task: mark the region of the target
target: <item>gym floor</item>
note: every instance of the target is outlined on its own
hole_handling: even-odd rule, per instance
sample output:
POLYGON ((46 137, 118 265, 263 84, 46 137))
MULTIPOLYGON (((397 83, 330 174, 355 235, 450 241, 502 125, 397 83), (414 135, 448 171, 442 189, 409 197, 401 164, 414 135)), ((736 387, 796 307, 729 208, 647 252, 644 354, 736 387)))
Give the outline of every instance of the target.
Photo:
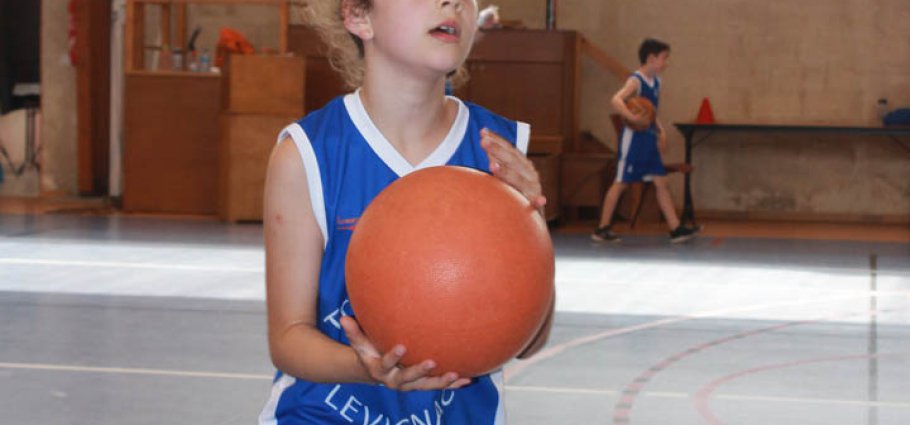
MULTIPOLYGON (((557 315, 550 344, 532 360, 511 362, 506 368, 506 402, 511 425, 614 424, 744 424, 905 425, 910 422, 910 243, 906 226, 848 231, 839 236, 840 225, 815 230, 820 237, 811 237, 812 225, 793 226, 803 232, 780 231, 780 225, 708 224, 705 235, 690 243, 672 246, 662 233, 627 236, 621 244, 598 245, 589 241, 586 227, 556 229, 554 236, 557 254, 557 315)), ((0 213, 0 424, 252 424, 268 394, 273 369, 268 358, 265 333, 262 230, 259 224, 226 225, 209 219, 140 217, 100 214, 32 213, 0 213)))

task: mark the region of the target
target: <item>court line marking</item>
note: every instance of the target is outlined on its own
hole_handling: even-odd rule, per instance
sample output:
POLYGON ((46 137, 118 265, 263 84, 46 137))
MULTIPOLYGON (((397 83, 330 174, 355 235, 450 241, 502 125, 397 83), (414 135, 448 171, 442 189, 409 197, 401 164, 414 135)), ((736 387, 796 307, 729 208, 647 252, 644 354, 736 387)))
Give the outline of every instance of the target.
POLYGON ((58 260, 43 259, 13 258, 8 257, 6 258, 0 258, 0 264, 58 266, 94 267, 105 268, 157 269, 199 271, 220 271, 254 273, 264 273, 264 268, 260 267, 245 267, 185 265, 158 263, 121 262, 105 261, 58 260))
POLYGON ((170 376, 184 377, 230 379, 247 380, 273 380, 272 376, 261 374, 228 373, 216 372, 187 371, 158 369, 138 368, 104 367, 47 364, 25 363, 18 363, 0 362, 0 369, 38 370, 47 371, 83 372, 94 373, 124 374, 141 375, 170 376))
MULTIPOLYGON (((776 369, 781 369, 817 363, 858 360, 864 360, 870 358, 906 356, 902 353, 879 353, 871 354, 826 357, 811 359, 804 359, 788 362, 760 366, 747 369, 723 376, 714 380, 703 386, 694 394, 693 401, 697 411, 710 425, 726 425, 714 413, 710 406, 710 400, 714 392, 722 385, 745 376, 776 369)), ((852 401, 851 405, 874 406, 878 407, 887 406, 892 407, 892 402, 870 401, 866 402, 852 401)))
MULTIPOLYGON (((862 292, 858 291, 855 293, 839 294, 828 297, 814 298, 808 298, 799 300, 760 304, 737 308, 710 310, 662 319, 631 326, 609 330, 581 337, 548 347, 537 353, 530 358, 506 367, 504 373, 506 382, 513 379, 527 369, 543 361, 554 357, 568 350, 605 339, 635 332, 698 319, 714 317, 729 314, 780 307, 797 306, 858 298, 867 298, 872 294, 868 291, 862 292)), ((875 295, 884 296, 910 296, 910 291, 893 291, 889 292, 876 292, 875 295)))
MULTIPOLYGON (((210 372, 139 368, 99 367, 50 364, 0 362, 0 369, 29 370, 119 374, 188 377, 193 378, 204 378, 271 381, 274 377, 264 374, 253 374, 210 372)), ((808 403, 910 408, 910 401, 882 401, 872 402, 861 400, 769 396, 717 393, 714 398, 745 401, 761 401, 787 403, 808 403)), ((569 394, 603 396, 603 395, 614 396, 619 394, 619 390, 605 389, 593 389, 561 387, 520 386, 506 385, 508 391, 560 394, 569 394)), ((687 399, 693 397, 692 394, 681 392, 646 391, 641 394, 645 397, 687 399)))

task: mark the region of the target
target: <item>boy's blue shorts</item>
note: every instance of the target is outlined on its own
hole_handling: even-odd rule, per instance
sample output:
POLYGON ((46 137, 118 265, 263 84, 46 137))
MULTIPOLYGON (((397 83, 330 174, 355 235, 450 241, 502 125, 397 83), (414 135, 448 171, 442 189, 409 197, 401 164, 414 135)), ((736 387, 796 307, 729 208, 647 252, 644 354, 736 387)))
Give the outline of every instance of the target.
POLYGON ((616 178, 616 182, 630 183, 652 180, 653 176, 665 176, 666 174, 657 144, 657 136, 654 130, 634 131, 626 127, 620 137, 616 178))

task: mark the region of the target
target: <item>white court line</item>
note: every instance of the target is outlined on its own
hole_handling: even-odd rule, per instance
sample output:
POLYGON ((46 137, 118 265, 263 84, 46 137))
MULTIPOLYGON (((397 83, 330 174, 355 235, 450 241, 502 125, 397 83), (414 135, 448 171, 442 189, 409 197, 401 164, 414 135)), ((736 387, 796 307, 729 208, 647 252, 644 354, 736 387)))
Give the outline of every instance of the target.
POLYGON ((204 378, 232 379, 253 380, 273 380, 272 376, 260 374, 251 374, 208 372, 168 370, 158 369, 133 368, 100 367, 23 363, 12 363, 0 362, 0 369, 38 370, 49 371, 83 372, 96 373, 122 374, 143 375, 168 376, 204 378))
POLYGON ((854 293, 838 294, 826 297, 760 304, 743 307, 703 311, 690 314, 675 316, 621 328, 612 329, 580 337, 554 345, 547 346, 527 360, 504 367, 504 375, 507 382, 527 369, 541 362, 556 356, 568 350, 597 341, 643 330, 705 318, 720 317, 736 313, 774 308, 807 305, 856 298, 864 298, 874 295, 878 297, 891 296, 906 296, 910 299, 910 291, 891 291, 887 292, 877 291, 858 291, 854 293))
POLYGON ((263 273, 265 268, 259 267, 233 267, 184 265, 160 263, 95 261, 61 260, 35 259, 23 258, 0 258, 0 264, 31 265, 67 266, 88 267, 115 268, 150 269, 180 270, 203 271, 223 271, 232 272, 263 273))
POLYGON ((785 397, 727 394, 719 394, 711 397, 717 399, 725 399, 743 401, 758 401, 775 402, 798 403, 831 404, 841 405, 887 407, 906 408, 910 408, 910 402, 886 401, 875 401, 840 399, 813 398, 797 397, 785 397))
MULTIPOLYGON (((167 370, 161 369, 100 367, 45 364, 0 362, 0 369, 36 370, 49 371, 79 372, 136 375, 169 376, 182 377, 269 381, 273 379, 271 375, 167 370)), ((730 394, 717 394, 713 398, 743 401, 757 401, 787 403, 806 403, 885 407, 910 408, 910 402, 888 401, 875 401, 796 397, 788 397, 730 394)), ((619 394, 619 390, 557 387, 521 386, 506 385, 508 391, 558 394, 605 396, 615 396, 619 394)), ((690 393, 676 392, 645 391, 642 396, 648 397, 686 399, 691 397, 690 393)))

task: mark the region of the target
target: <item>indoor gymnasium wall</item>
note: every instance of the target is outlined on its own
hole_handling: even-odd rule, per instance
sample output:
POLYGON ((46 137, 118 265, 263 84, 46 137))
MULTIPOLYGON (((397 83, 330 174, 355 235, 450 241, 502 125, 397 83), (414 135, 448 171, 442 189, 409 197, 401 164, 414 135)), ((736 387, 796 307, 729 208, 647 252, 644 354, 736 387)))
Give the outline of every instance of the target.
POLYGON ((77 190, 76 86, 76 69, 70 64, 67 54, 69 49, 67 1, 43 0, 41 10, 41 100, 42 118, 40 126, 41 160, 42 165, 40 191, 68 195, 75 195, 77 190))
MULTIPOLYGON (((876 99, 887 96, 892 106, 910 106, 910 43, 906 42, 910 5, 906 0, 823 0, 754 2, 750 0, 699 1, 627 0, 559 0, 557 27, 581 31, 590 40, 631 68, 637 65, 636 50, 641 38, 652 36, 668 40, 674 49, 670 69, 665 73, 660 120, 669 128, 673 122, 693 121, 703 97, 709 98, 719 122, 750 123, 876 125, 876 99)), ((693 187, 698 210, 791 216, 873 219, 910 216, 910 154, 885 139, 859 139, 831 136, 716 134, 695 149, 693 187)), ((66 3, 44 1, 43 19, 56 25, 42 25, 45 163, 46 187, 75 193, 75 72, 62 62, 66 49, 66 3)), ((610 95, 618 89, 620 82, 587 59, 582 61, 581 126, 615 147, 615 136, 608 120, 610 95)), ((272 11, 242 8, 224 10, 200 8, 192 19, 203 24, 226 18, 245 31, 256 46, 269 45, 277 22, 272 11), (247 29, 245 22, 256 22, 263 31, 247 29)), ((544 28, 546 1, 510 0, 481 1, 481 7, 496 3, 504 20, 522 20, 529 28, 544 28)), ((671 128, 667 162, 683 161, 682 136, 671 128)), ((677 205, 682 205, 682 179, 675 175, 672 186, 677 205)), ((212 23, 199 42, 204 46, 214 44, 212 23)))
MULTIPOLYGON (((636 50, 640 40, 649 35, 667 40, 672 46, 671 68, 664 75, 665 90, 662 95, 661 120, 665 126, 695 119, 702 98, 709 98, 718 122, 735 123, 877 125, 876 100, 886 96, 892 106, 910 107, 910 45, 905 37, 910 26, 910 2, 903 0, 826 0, 788 1, 618 0, 559 0, 557 27, 577 30, 631 68, 637 66, 636 50)), ((910 214, 910 153, 885 138, 860 138, 834 136, 717 134, 695 148, 693 186, 697 209, 758 216, 861 219, 907 219, 910 214)), ((609 99, 620 83, 588 60, 582 61, 582 126, 615 147, 615 137, 608 121, 609 99)), ((503 20, 521 19, 530 28, 544 27, 545 1, 529 8, 527 0, 498 0, 503 20)), ((671 129, 671 145, 666 162, 683 160, 682 136, 671 129)), ((673 187, 677 205, 681 205, 682 179, 675 176, 673 187)))

